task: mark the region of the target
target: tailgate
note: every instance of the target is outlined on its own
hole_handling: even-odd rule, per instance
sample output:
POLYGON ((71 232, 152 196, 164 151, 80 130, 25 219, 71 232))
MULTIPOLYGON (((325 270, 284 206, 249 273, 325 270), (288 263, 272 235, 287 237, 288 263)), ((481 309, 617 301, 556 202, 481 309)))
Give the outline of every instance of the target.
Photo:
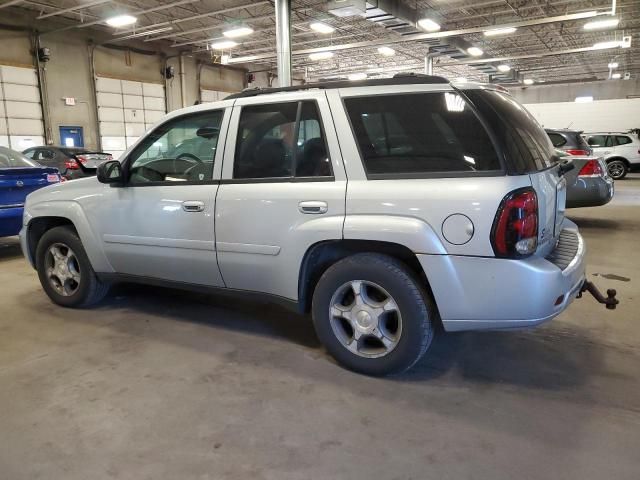
POLYGON ((537 254, 543 256, 548 255, 554 248, 558 240, 565 215, 566 193, 566 180, 562 177, 558 175, 558 167, 555 166, 551 168, 530 174, 531 183, 536 192, 538 198, 539 218, 538 245, 537 254))
POLYGON ((23 205, 28 194, 42 187, 58 182, 60 178, 56 169, 44 167, 36 167, 32 168, 8 168, 0 169, 0 207, 23 205))

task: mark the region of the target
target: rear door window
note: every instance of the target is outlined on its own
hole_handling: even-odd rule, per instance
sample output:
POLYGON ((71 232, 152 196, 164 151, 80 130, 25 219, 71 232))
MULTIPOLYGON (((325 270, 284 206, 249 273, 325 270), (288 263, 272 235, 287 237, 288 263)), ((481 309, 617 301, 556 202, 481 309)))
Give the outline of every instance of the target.
POLYGON ((472 174, 478 172, 484 173, 501 171, 502 167, 493 144, 489 135, 471 107, 462 96, 453 92, 436 92, 430 93, 387 95, 345 98, 344 102, 360 151, 365 169, 370 179, 377 176, 407 178, 434 175, 446 175, 464 173, 472 174))

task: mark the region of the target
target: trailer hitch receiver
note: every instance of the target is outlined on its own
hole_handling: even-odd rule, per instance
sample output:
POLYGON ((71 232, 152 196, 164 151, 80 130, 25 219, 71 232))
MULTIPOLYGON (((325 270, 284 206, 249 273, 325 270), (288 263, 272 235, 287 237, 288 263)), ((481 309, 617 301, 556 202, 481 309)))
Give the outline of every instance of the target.
POLYGON ((578 294, 577 298, 581 298, 583 292, 589 292, 600 304, 605 304, 606 308, 612 310, 617 308, 615 307, 619 304, 619 300, 616 297, 617 293, 615 289, 608 289, 606 297, 599 291, 595 284, 587 280, 585 280, 578 294))

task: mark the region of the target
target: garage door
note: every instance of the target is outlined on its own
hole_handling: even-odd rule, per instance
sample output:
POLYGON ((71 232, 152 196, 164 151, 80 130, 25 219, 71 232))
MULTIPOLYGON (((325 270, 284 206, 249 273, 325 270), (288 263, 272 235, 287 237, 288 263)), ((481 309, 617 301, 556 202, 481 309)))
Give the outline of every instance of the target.
POLYGON ((98 112, 102 150, 112 154, 116 159, 130 146, 152 125, 166 114, 164 87, 162 84, 149 83, 101 77, 96 77, 96 85, 98 112))
POLYGON ((1 65, 0 70, 0 145, 20 151, 30 147, 44 144, 44 131, 40 98, 38 87, 38 78, 36 69, 1 65))

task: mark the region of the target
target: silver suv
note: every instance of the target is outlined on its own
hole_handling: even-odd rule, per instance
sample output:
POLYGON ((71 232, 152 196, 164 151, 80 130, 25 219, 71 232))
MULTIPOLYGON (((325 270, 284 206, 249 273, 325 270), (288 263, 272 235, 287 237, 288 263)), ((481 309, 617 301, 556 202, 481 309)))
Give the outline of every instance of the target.
POLYGON ((609 132, 605 133, 589 133, 584 135, 590 147, 593 149, 594 155, 603 157, 607 165, 608 171, 611 177, 616 180, 622 179, 630 172, 640 171, 640 141, 638 137, 638 133, 616 133, 609 132))
POLYGON ((120 160, 100 165, 97 177, 46 188, 28 196, 20 239, 25 256, 37 270, 43 288, 55 303, 73 308, 99 302, 113 281, 131 281, 199 289, 220 289, 242 295, 259 293, 312 315, 317 334, 330 353, 344 366, 367 374, 380 375, 407 370, 428 350, 438 324, 448 331, 521 328, 537 325, 558 315, 581 293, 585 280, 585 246, 576 226, 565 218, 565 164, 553 163, 554 150, 546 134, 528 112, 504 91, 482 85, 453 85, 443 78, 417 76, 359 82, 337 82, 279 89, 245 91, 221 101, 172 112, 133 145, 120 160), (183 142, 191 142, 190 156, 172 155, 183 142))

